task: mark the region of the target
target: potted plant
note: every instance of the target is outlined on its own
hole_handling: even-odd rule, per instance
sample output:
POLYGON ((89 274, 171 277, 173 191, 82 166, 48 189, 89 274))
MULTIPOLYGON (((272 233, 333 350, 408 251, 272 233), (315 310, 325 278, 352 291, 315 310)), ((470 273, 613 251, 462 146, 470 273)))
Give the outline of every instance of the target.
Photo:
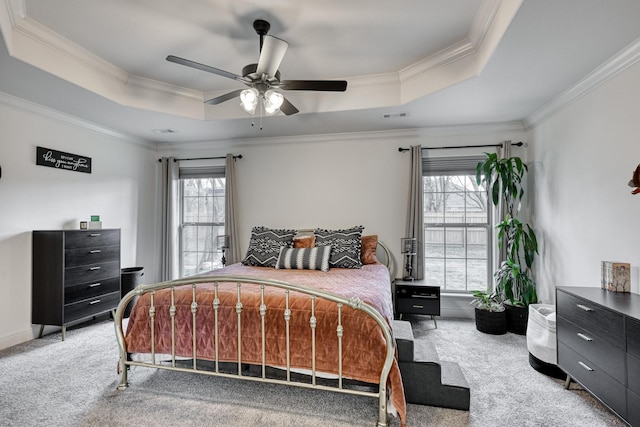
POLYGON ((504 216, 496 226, 499 250, 505 249, 506 259, 502 261, 494 275, 495 283, 495 290, 503 299, 507 314, 507 326, 509 331, 523 335, 525 334, 528 317, 528 305, 537 302, 536 286, 532 276, 532 268, 535 257, 538 252, 537 239, 533 229, 519 220, 517 216, 521 208, 521 201, 524 195, 523 179, 528 170, 527 165, 518 157, 512 157, 501 159, 494 153, 485 153, 486 158, 477 164, 476 175, 477 184, 485 184, 491 200, 494 206, 504 203, 504 216))
POLYGON ((477 290, 472 292, 473 298, 470 304, 475 306, 475 320, 477 330, 485 333, 498 335, 507 333, 507 323, 505 307, 502 303, 499 295, 493 291, 479 291, 477 290))

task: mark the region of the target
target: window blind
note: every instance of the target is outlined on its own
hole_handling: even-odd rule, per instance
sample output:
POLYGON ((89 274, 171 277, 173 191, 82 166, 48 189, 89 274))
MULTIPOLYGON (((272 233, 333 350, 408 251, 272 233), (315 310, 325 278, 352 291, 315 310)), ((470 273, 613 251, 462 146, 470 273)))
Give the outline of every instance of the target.
POLYGON ((182 179, 215 178, 225 178, 225 166, 203 166, 201 167, 180 167, 179 172, 179 178, 182 179))
POLYGON ((475 175, 477 164, 484 159, 484 156, 460 156, 458 157, 431 157, 422 159, 422 164, 423 176, 460 175, 464 174, 475 175))

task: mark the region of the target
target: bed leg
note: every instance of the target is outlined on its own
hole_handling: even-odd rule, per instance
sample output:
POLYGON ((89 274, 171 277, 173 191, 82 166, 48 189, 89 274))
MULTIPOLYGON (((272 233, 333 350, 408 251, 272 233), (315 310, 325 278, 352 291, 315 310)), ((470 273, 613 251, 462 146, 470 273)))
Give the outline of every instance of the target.
POLYGON ((117 387, 118 390, 125 390, 128 386, 127 372, 128 370, 123 358, 120 358, 120 359, 118 363, 118 372, 120 375, 120 383, 117 387))

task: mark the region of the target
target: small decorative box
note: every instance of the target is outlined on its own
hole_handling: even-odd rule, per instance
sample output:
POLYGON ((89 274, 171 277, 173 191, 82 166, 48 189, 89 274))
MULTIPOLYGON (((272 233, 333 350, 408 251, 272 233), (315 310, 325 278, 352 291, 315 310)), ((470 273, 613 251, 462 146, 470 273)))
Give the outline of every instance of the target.
POLYGON ((601 261, 601 280, 602 288, 610 291, 619 292, 630 292, 630 264, 628 263, 605 261, 601 261))

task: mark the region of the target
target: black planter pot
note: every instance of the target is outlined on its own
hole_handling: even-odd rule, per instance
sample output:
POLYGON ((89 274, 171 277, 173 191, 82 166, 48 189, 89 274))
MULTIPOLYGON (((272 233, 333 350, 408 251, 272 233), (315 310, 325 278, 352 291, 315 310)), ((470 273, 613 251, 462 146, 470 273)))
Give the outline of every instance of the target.
POLYGON ((481 332, 489 334, 498 335, 505 334, 507 331, 507 326, 506 311, 498 312, 491 312, 487 310, 483 310, 475 307, 475 316, 476 328, 481 332))
POLYGON ((507 331, 520 335, 526 335, 527 326, 528 320, 528 307, 515 306, 507 303, 504 303, 507 322, 507 331))

